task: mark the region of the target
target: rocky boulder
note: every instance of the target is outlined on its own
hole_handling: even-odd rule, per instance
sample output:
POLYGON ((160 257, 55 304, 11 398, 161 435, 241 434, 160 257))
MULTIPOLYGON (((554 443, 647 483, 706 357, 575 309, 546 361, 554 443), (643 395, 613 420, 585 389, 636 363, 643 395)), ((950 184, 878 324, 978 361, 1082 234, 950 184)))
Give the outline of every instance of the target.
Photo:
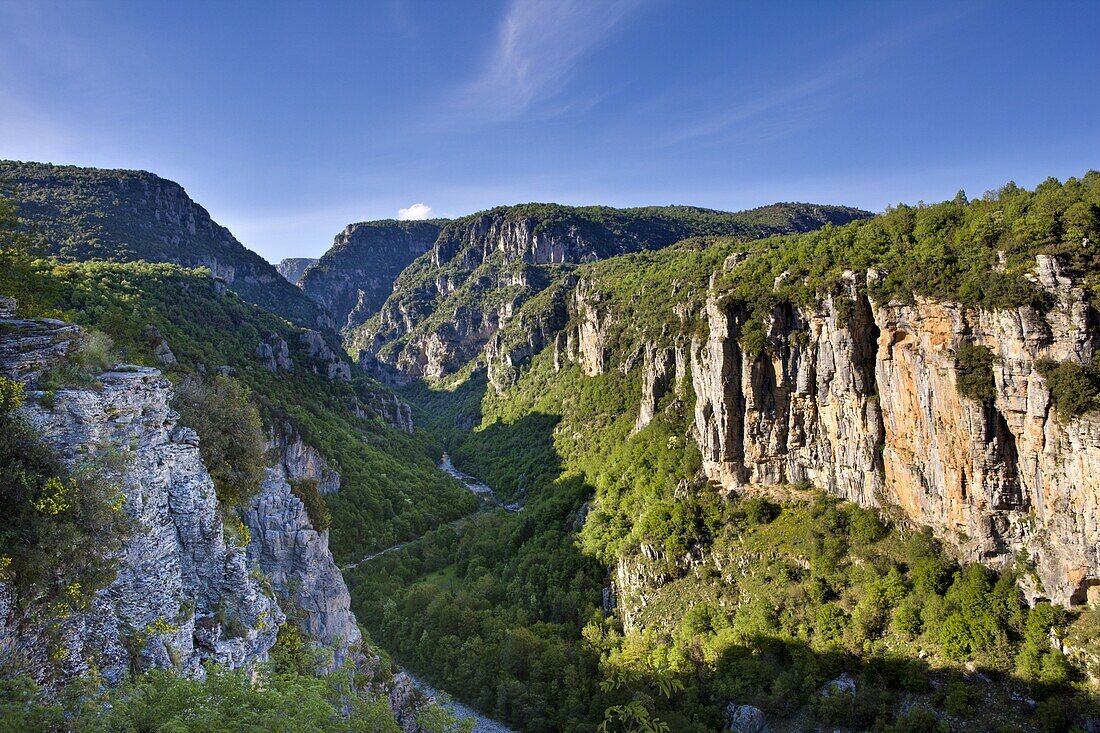
POLYGON ((725 718, 725 731, 732 733, 769 733, 769 729, 764 712, 758 708, 747 705, 740 705, 730 702, 726 709, 725 718))

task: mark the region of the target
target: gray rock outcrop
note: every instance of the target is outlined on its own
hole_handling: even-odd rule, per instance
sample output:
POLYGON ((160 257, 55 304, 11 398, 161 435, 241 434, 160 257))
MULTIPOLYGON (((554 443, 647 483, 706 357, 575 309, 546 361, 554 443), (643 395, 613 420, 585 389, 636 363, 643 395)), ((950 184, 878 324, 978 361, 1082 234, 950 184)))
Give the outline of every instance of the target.
POLYGON ((291 424, 285 423, 269 433, 266 447, 269 453, 277 456, 277 468, 288 481, 310 481, 315 483, 322 495, 336 493, 340 488, 340 474, 332 469, 321 453, 315 448, 305 443, 291 424))
POLYGON ((299 339, 300 343, 312 361, 312 369, 314 373, 321 374, 332 380, 350 381, 351 377, 350 366, 345 356, 334 351, 325 340, 321 333, 311 330, 306 330, 300 334, 299 339))
POLYGON ((275 265, 276 270, 289 282, 298 286, 299 281, 303 274, 307 269, 318 261, 316 258, 285 258, 275 265))
POLYGON ((269 332, 257 346, 254 352, 255 356, 260 359, 265 369, 271 372, 288 371, 292 369, 292 364, 287 343, 277 334, 269 332))
MULTIPOLYGON (((172 667, 192 675, 202 675, 202 664, 211 661, 237 667, 265 659, 284 617, 277 603, 251 573, 244 549, 225 537, 213 484, 201 460, 194 431, 176 426, 177 416, 170 408, 171 384, 155 369, 132 367, 100 374, 97 386, 55 390, 48 405, 31 398, 24 409, 27 420, 65 460, 74 462, 109 447, 122 453, 124 467, 116 477, 125 495, 124 509, 133 517, 135 529, 120 553, 116 580, 95 596, 88 610, 61 620, 62 654, 50 658, 39 613, 18 613, 12 604, 0 601, 0 637, 27 654, 27 662, 40 679, 66 678, 85 672, 92 663, 112 682, 131 670, 172 667)), ((77 327, 57 321, 8 321, 0 333, 0 374, 26 380, 67 351, 79 336, 77 327)))
POLYGON ((323 671, 332 672, 360 650, 362 637, 350 608, 350 596, 341 574, 329 550, 327 532, 318 532, 313 528, 304 505, 294 494, 282 470, 270 468, 247 514, 246 521, 252 536, 248 549, 249 560, 261 568, 284 608, 288 609, 293 622, 314 642, 333 654, 323 671))
POLYGON ((725 730, 731 733, 768 733, 769 729, 764 712, 758 708, 748 705, 739 705, 731 702, 727 707, 725 715, 725 730))

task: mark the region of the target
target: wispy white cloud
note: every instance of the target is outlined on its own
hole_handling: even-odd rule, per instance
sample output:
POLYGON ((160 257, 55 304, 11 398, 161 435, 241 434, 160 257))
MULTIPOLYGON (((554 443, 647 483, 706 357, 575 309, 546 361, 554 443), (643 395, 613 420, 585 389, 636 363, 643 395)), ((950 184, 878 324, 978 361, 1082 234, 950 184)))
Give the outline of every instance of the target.
POLYGON ((397 219, 402 221, 421 220, 428 219, 432 212, 432 208, 424 203, 415 203, 407 207, 399 208, 397 214, 397 219))
POLYGON ((477 77, 461 86, 453 100, 458 111, 484 119, 500 121, 516 118, 540 105, 557 112, 570 107, 562 102, 562 88, 568 83, 581 59, 607 38, 624 18, 641 4, 641 0, 511 0, 499 28, 496 42, 477 77))

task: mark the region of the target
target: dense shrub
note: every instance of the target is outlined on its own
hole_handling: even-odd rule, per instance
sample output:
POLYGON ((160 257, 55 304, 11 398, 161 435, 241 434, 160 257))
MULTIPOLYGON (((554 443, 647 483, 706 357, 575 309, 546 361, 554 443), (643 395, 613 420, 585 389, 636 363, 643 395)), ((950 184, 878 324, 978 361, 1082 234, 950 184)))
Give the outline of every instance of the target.
POLYGON ((1070 361, 1058 362, 1050 360, 1041 360, 1035 365, 1050 389, 1052 402, 1059 415, 1065 418, 1072 418, 1093 410, 1100 406, 1100 367, 1096 363, 1085 365, 1070 361))
POLYGON ((964 341, 957 347, 955 357, 956 385, 960 395, 979 402, 985 402, 995 397, 995 387, 993 371, 993 355, 988 347, 964 341))
POLYGON ((290 482, 293 493, 303 502, 312 525, 317 531, 324 531, 330 527, 332 518, 323 496, 318 489, 318 481, 310 479, 298 479, 290 482))
POLYGON ((200 435, 200 450, 203 460, 215 484, 219 501, 228 506, 239 505, 258 490, 265 466, 265 446, 261 420, 257 410, 250 400, 249 390, 237 380, 225 375, 217 375, 211 380, 191 378, 185 380, 176 388, 174 406, 180 412, 180 423, 192 428, 200 435))

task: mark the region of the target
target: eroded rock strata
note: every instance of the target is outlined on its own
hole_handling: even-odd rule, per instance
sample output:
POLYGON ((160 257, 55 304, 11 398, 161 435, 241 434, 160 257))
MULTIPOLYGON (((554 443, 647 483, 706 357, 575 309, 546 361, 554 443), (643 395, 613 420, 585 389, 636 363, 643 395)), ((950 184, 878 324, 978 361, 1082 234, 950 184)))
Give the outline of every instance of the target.
POLYGON ((1054 258, 1039 256, 1032 276, 1049 296, 1050 308, 1023 307, 993 310, 917 297, 910 303, 876 303, 864 294, 879 273, 847 273, 847 291, 806 306, 777 306, 764 325, 767 347, 757 354, 745 349, 742 330, 750 316, 744 305, 725 297, 715 277, 698 313, 679 313, 682 323, 699 323, 706 328, 670 328, 668 336, 623 354, 608 345, 616 311, 582 279, 560 301, 564 310, 544 309, 541 319, 522 313, 529 339, 495 339, 486 351, 491 384, 504 391, 524 362, 543 347, 553 349, 553 364, 577 363, 587 375, 640 368, 642 388, 636 430, 650 422, 661 398, 671 390, 694 390, 693 436, 701 449, 705 477, 726 491, 807 482, 865 506, 896 507, 915 524, 929 526, 963 557, 1003 568, 1021 559, 1032 568, 1027 594, 1071 605, 1100 600, 1100 421, 1094 414, 1069 418, 1053 411, 1050 390, 1036 365, 1043 359, 1088 363, 1096 347, 1094 315, 1079 288, 1063 274, 1054 258), (993 399, 978 401, 961 395, 955 354, 963 343, 987 347, 993 356, 993 399))
MULTIPOLYGON (((37 432, 70 463, 108 449, 122 453, 121 470, 114 476, 125 496, 124 508, 134 520, 134 530, 119 554, 117 578, 93 598, 87 610, 61 619, 61 643, 46 643, 48 631, 32 609, 26 612, 10 602, 10 588, 3 589, 9 603, 0 603, 0 634, 6 646, 20 648, 38 678, 66 678, 86 672, 94 665, 111 682, 133 670, 173 667, 191 675, 202 674, 202 665, 211 660, 234 668, 266 659, 285 614, 253 573, 243 548, 225 536, 211 477, 201 461, 196 432, 177 425, 178 416, 170 409, 171 383, 153 368, 129 367, 100 374, 94 386, 56 390, 48 402, 32 393, 23 412, 37 432)), ((7 319, 0 348, 0 373, 10 378, 27 378, 65 353, 79 336, 79 328, 59 321, 20 321, 7 319)))

